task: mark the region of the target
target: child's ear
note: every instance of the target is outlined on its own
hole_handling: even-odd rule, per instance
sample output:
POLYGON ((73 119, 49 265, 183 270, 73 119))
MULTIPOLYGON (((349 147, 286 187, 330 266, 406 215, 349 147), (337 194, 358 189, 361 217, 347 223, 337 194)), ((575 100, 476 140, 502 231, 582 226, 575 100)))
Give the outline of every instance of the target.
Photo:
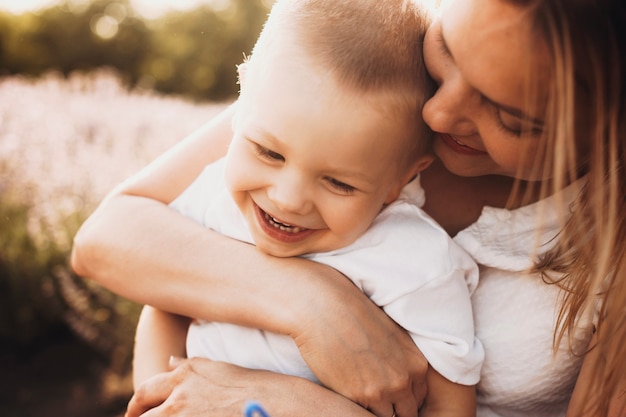
POLYGON ((414 179, 415 179, 418 174, 430 166, 434 160, 434 156, 430 154, 426 154, 416 160, 409 168, 403 177, 397 183, 397 185, 390 190, 385 201, 385 205, 391 204, 392 202, 396 200, 405 186, 414 179))
POLYGON ((241 87, 245 81, 245 77, 248 65, 248 63, 246 59, 245 61, 237 66, 238 78, 238 82, 241 89, 241 87))
POLYGON ((428 153, 422 156, 416 160, 412 168, 413 172, 412 178, 407 181, 407 184, 421 172, 426 169, 431 165, 435 158, 433 154, 428 153))

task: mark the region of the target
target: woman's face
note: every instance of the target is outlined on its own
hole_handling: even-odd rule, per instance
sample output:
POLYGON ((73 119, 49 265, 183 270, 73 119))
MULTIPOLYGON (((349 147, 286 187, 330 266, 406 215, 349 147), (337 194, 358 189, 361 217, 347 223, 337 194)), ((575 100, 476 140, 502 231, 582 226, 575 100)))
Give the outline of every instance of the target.
POLYGON ((449 0, 442 6, 440 18, 431 26, 426 36, 424 51, 426 64, 429 72, 439 85, 435 95, 424 105, 423 116, 426 122, 437 134, 434 146, 435 151, 449 171, 462 176, 503 175, 528 180, 541 180, 543 175, 534 173, 533 167, 539 148, 546 98, 545 94, 550 68, 544 42, 535 37, 524 9, 501 0, 449 0), (527 83, 529 73, 539 85, 539 96, 529 101, 527 83), (534 109, 533 115, 526 111, 529 107, 534 109))

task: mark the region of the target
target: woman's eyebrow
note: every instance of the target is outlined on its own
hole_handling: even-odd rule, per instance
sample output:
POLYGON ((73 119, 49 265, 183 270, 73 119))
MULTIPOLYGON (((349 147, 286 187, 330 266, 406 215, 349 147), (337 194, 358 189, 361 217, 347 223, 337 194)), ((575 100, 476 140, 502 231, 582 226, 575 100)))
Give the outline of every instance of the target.
POLYGON ((544 121, 538 118, 530 116, 521 110, 520 109, 505 105, 494 101, 488 97, 481 93, 481 94, 486 101, 490 103, 497 108, 513 116, 531 123, 540 126, 544 125, 544 121))
MULTIPOLYGON (((533 117, 527 114, 520 109, 500 103, 494 100, 487 96, 481 91, 474 87, 473 87, 485 100, 494 106, 503 111, 510 114, 515 117, 525 120, 538 125, 543 125, 544 121, 538 118, 533 117)), ((443 27, 440 23, 439 35, 439 39, 441 44, 442 51, 456 64, 455 58, 447 44, 443 31, 443 27)))

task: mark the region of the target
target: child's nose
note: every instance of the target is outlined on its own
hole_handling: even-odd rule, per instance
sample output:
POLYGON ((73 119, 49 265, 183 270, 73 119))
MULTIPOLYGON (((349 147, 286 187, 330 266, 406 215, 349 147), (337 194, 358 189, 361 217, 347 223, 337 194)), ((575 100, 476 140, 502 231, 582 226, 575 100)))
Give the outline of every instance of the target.
POLYGON ((268 196, 280 211, 298 214, 307 214, 311 209, 313 205, 308 182, 301 175, 285 173, 279 176, 272 185, 268 192, 268 196))

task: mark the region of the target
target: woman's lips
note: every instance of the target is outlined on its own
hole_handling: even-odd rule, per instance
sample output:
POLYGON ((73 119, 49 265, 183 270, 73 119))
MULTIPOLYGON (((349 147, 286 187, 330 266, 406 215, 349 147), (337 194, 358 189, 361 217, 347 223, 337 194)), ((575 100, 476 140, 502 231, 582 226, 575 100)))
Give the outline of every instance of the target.
POLYGON ((317 231, 314 229, 309 229, 284 223, 265 212, 257 205, 255 205, 255 210, 258 223, 265 234, 278 241, 285 243, 297 243, 307 238, 317 231))
POLYGON ((441 141, 454 151, 463 154, 467 155, 478 156, 487 155, 487 152, 470 147, 462 143, 452 136, 452 135, 440 133, 437 135, 441 140, 441 141))

